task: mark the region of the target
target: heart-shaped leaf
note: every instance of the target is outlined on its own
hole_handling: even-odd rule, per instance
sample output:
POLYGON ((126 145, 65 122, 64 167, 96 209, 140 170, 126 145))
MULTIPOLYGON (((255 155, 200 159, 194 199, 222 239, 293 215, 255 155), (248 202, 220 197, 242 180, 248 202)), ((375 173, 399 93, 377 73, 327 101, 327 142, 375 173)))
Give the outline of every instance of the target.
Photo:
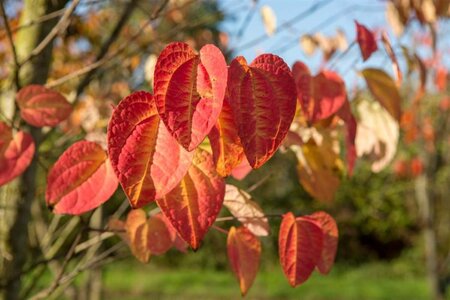
POLYGON ((0 121, 0 186, 4 185, 24 172, 31 162, 35 151, 35 145, 31 135, 25 132, 20 131, 13 137, 12 129, 6 124, 0 121))
POLYGON ((226 96, 225 97, 220 115, 216 125, 212 129, 208 135, 211 145, 214 161, 218 174, 224 177, 229 176, 234 168, 239 165, 244 155, 243 149, 237 132, 237 128, 233 116, 232 109, 226 96))
POLYGON ((303 62, 296 62, 293 67, 293 74, 297 89, 297 95, 299 103, 308 122, 310 123, 314 123, 327 118, 336 113, 342 106, 345 102, 347 97, 344 82, 340 76, 337 73, 325 70, 314 76, 311 75, 308 67, 303 62))
POLYGON ((186 173, 191 163, 193 154, 183 149, 171 135, 159 118, 153 97, 150 93, 141 91, 134 93, 123 99, 113 113, 108 128, 108 150, 114 170, 129 200, 132 207, 137 208, 164 196, 178 184, 186 173))
POLYGON ((72 111, 72 106, 66 99, 66 98, 59 93, 39 85, 28 85, 23 88, 17 93, 16 100, 20 110, 21 116, 25 121, 31 125, 38 127, 49 126, 53 127, 68 118, 72 111))
POLYGON ((221 110, 227 83, 227 68, 225 60, 220 50, 213 45, 207 45, 203 47, 198 55, 185 43, 176 42, 168 45, 161 53, 156 63, 154 79, 154 86, 156 105, 161 118, 169 131, 182 146, 189 151, 194 150, 204 139, 216 123, 221 110))
POLYGON ((280 57, 270 54, 259 55, 249 66, 243 57, 238 57, 233 60, 229 68, 229 80, 227 89, 230 95, 230 102, 240 138, 248 161, 253 168, 257 168, 263 165, 274 154, 285 137, 295 114, 296 106, 296 93, 295 84, 288 66, 280 57))
POLYGON ((280 228, 279 237, 279 253, 281 266, 291 286, 294 287, 306 281, 311 274, 321 258, 323 243, 323 234, 319 225, 314 221, 310 219, 302 217, 295 217, 292 213, 286 213, 283 217, 280 228))
POLYGON ((216 218, 222 206, 225 192, 225 183, 222 177, 216 173, 212 155, 203 150, 198 149, 193 159, 193 163, 187 173, 179 184, 163 198, 157 200, 157 204, 176 230, 185 241, 195 250, 200 246, 201 241, 216 218))
POLYGON ((391 77, 386 73, 379 69, 375 69, 369 68, 363 70, 362 74, 366 81, 369 88, 371 92, 375 98, 391 115, 395 120, 400 121, 401 115, 401 97, 399 93, 398 89, 391 77))
POLYGON ((267 236, 270 230, 267 218, 266 218, 264 213, 260 207, 256 202, 252 200, 251 196, 243 190, 240 189, 232 185, 226 184, 226 191, 223 205, 229 210, 231 214, 235 217, 256 236, 267 236))
POLYGON ((228 259, 232 269, 237 279, 238 279, 242 296, 246 296, 245 295, 253 283, 258 271, 259 267, 261 251, 261 247, 259 239, 249 230, 245 227, 240 227, 236 228, 232 226, 229 231, 227 241, 227 247, 228 259))
POLYGON ((363 25, 359 24, 356 20, 355 22, 357 33, 357 41, 359 45, 363 59, 363 61, 366 61, 372 54, 374 52, 378 49, 374 34, 368 29, 363 25))
POLYGON ((93 142, 85 141, 79 141, 68 148, 58 159, 49 172, 47 179, 46 198, 47 206, 51 208, 54 213, 78 215, 93 209, 97 207, 109 199, 113 194, 117 188, 118 182, 106 153, 101 146, 93 142))
POLYGON ((330 215, 323 211, 319 211, 307 216, 309 218, 315 221, 319 224, 322 230, 323 234, 323 245, 320 259, 317 264, 318 271, 325 275, 329 273, 334 263, 335 258, 338 244, 338 228, 335 220, 330 215))

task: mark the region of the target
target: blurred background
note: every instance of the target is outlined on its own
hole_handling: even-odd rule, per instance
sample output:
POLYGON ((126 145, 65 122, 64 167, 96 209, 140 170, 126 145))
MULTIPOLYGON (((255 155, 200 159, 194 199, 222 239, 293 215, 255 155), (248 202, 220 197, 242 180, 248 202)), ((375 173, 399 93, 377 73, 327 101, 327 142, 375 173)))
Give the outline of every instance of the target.
MULTIPOLYGON (((280 219, 270 217, 271 235, 262 238, 262 259, 259 273, 246 299, 450 299, 450 154, 449 116, 450 88, 448 72, 450 65, 450 1, 306 0, 196 0, 80 0, 66 25, 56 35, 48 55, 52 64, 44 71, 47 85, 67 95, 69 100, 75 103, 75 109, 69 121, 50 133, 40 147, 43 167, 39 169, 36 200, 31 209, 29 232, 30 248, 22 277, 24 290, 21 297, 27 298, 46 288, 54 278, 56 265, 35 266, 36 262, 58 255, 60 259, 68 250, 77 230, 93 216, 55 217, 46 211, 44 198, 46 170, 71 143, 82 138, 105 142, 106 127, 113 108, 122 98, 137 90, 152 90, 154 64, 160 51, 171 41, 185 41, 197 50, 209 42, 219 46, 229 61, 240 54, 249 62, 259 54, 269 52, 279 55, 291 66, 296 61, 304 61, 314 74, 323 69, 334 70, 344 79, 350 101, 372 98, 359 71, 367 67, 379 68, 394 76, 389 57, 382 48, 364 63, 356 41, 355 19, 378 34, 385 30, 390 38, 404 76, 401 88, 404 111, 409 113, 418 85, 426 88, 418 109, 408 115, 418 122, 403 118, 394 158, 379 172, 373 173, 371 159, 358 158, 353 176, 342 175, 333 202, 316 201, 299 183, 296 155, 290 151, 279 152, 265 165, 241 180, 229 177, 226 181, 247 190, 267 214, 275 215, 291 211, 301 215, 324 209, 336 219, 339 229, 339 244, 335 267, 327 277, 316 273, 300 287, 292 289, 285 278, 278 261, 277 242, 280 219), (416 55, 422 65, 411 61, 416 55), (47 235, 48 230, 54 233, 54 238, 47 235), (430 12, 430 1, 435 15, 430 12)), ((183 253, 173 250, 162 256, 154 256, 146 266, 132 257, 118 236, 109 237, 93 252, 116 247, 108 256, 112 262, 77 272, 49 298, 70 299, 240 299, 239 287, 227 262, 226 235, 211 229, 198 252, 183 253)), ((72 1, 7 1, 3 3, 6 16, 17 43, 32 43, 33 30, 42 24, 52 29, 71 7, 72 1)), ((12 58, 3 18, 0 30, 0 62, 1 98, 11 97, 12 58)), ((96 228, 108 223, 107 217, 123 207, 125 197, 122 191, 117 191, 113 198, 93 214, 98 214, 96 228)), ((16 187, 8 185, 0 189, 3 244, 11 222, 6 207, 10 205, 9 196, 16 187)), ((24 78, 37 76, 23 67, 20 76, 24 78)), ((6 115, 10 108, 3 101, 2 110, 6 115)), ((227 221, 223 226, 228 227, 237 222, 227 221)))

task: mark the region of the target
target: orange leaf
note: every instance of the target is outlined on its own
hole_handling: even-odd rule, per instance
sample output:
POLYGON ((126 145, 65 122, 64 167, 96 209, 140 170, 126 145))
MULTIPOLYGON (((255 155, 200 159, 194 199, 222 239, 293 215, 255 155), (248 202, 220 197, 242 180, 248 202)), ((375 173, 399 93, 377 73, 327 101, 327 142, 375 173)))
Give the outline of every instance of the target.
POLYGON ((31 162, 35 151, 35 145, 31 135, 20 130, 14 137, 11 128, 6 124, 0 121, 0 186, 4 185, 24 172, 31 162))
POLYGON ((306 217, 311 219, 315 221, 319 224, 322 230, 323 234, 323 246, 320 259, 317 264, 318 271, 325 275, 329 273, 334 263, 335 258, 338 244, 338 228, 336 223, 334 219, 330 215, 323 211, 319 211, 312 214, 306 217))
POLYGON ((338 155, 334 152, 330 145, 317 145, 311 141, 301 146, 292 146, 291 148, 297 156, 298 163, 297 166, 297 171, 300 182, 306 191, 317 200, 325 202, 331 202, 340 184, 340 180, 336 171, 341 167, 341 161, 338 155))
POLYGON ((378 102, 393 116, 395 120, 400 121, 401 115, 401 97, 399 93, 398 89, 391 77, 383 71, 379 69, 368 68, 363 70, 362 74, 365 79, 370 90, 373 95, 378 102))
POLYGON ((244 153, 233 117, 232 109, 228 101, 227 97, 225 97, 220 115, 216 125, 212 129, 208 135, 211 145, 214 161, 218 174, 224 177, 230 175, 232 171, 242 160, 244 153))
POLYGON ((269 54, 259 55, 249 66, 243 57, 238 57, 233 60, 229 68, 229 75, 230 81, 227 88, 230 94, 230 101, 241 141, 246 156, 252 168, 258 168, 271 158, 285 137, 295 114, 296 104, 296 95, 295 84, 288 66, 280 57, 269 54))
POLYGON ((201 241, 216 218, 222 206, 225 190, 225 183, 222 177, 217 174, 211 154, 203 150, 198 149, 193 159, 193 163, 187 173, 179 184, 163 198, 157 200, 157 204, 176 230, 185 241, 195 250, 200 246, 201 241))
POLYGON ((301 62, 296 62, 293 67, 293 74, 297 89, 297 95, 298 101, 309 123, 314 123, 327 118, 336 113, 342 106, 346 100, 346 93, 344 81, 342 79, 337 73, 329 71, 322 71, 318 74, 312 77, 307 66, 301 62))
POLYGON ((295 218, 293 214, 289 212, 283 216, 280 228, 279 237, 279 250, 280 262, 284 272, 291 286, 295 287, 308 279, 321 258, 323 243, 323 234, 319 225, 310 219, 302 217, 295 218))
POLYGON ((377 46, 374 34, 363 25, 362 25, 356 21, 355 22, 357 33, 357 41, 359 45, 363 59, 363 61, 365 61, 371 56, 373 52, 377 51, 378 47, 377 46))
POLYGON ((117 188, 118 182, 106 153, 101 146, 93 142, 85 141, 79 141, 68 148, 59 158, 50 170, 47 178, 46 199, 47 206, 51 208, 54 213, 78 215, 93 209, 101 205, 111 197, 117 188))
POLYGON ((156 106, 161 117, 168 130, 183 147, 189 151, 194 150, 204 139, 216 123, 221 110, 227 82, 227 68, 225 60, 219 49, 213 45, 207 45, 203 47, 198 56, 187 44, 178 42, 169 44, 160 54, 155 67, 154 86, 156 106))
POLYGON ((229 210, 231 214, 235 217, 256 236, 267 236, 270 230, 267 218, 266 218, 264 213, 260 207, 256 202, 252 200, 251 196, 243 190, 240 189, 232 185, 227 184, 226 189, 224 201, 224 206, 229 210))
POLYGON ((258 271, 260 262, 261 248, 260 242, 257 237, 252 234, 246 227, 240 227, 236 228, 232 226, 229 231, 227 241, 227 250, 229 262, 234 273, 239 282, 242 296, 246 296, 245 295, 253 283, 258 271))
POLYGON ((160 216, 156 215, 152 216, 148 219, 146 224, 148 228, 147 241, 147 246, 149 250, 152 255, 161 255, 167 252, 173 245, 172 235, 165 221, 160 216))
POLYGON ((130 243, 130 248, 134 256, 141 262, 146 263, 149 261, 151 254, 149 249, 147 246, 147 229, 148 229, 146 225, 147 219, 145 211, 141 209, 136 209, 130 211, 127 216, 125 227, 128 239, 130 243))
POLYGON ((183 253, 186 253, 187 251, 188 244, 182 239, 181 238, 176 230, 172 225, 168 219, 161 213, 159 213, 154 216, 155 217, 159 218, 164 221, 166 225, 170 235, 170 238, 174 247, 178 250, 183 253))
POLYGON ((153 96, 149 93, 140 91, 134 93, 123 99, 113 113, 108 128, 108 149, 115 172, 129 200, 132 207, 137 208, 164 196, 178 184, 186 173, 191 163, 193 154, 184 150, 170 134, 158 116, 153 96))
POLYGON ((29 124, 38 127, 49 126, 53 127, 68 118, 72 110, 72 106, 66 99, 64 96, 57 92, 46 88, 40 85, 28 85, 20 90, 17 94, 16 99, 18 105, 21 113, 21 117, 29 124))

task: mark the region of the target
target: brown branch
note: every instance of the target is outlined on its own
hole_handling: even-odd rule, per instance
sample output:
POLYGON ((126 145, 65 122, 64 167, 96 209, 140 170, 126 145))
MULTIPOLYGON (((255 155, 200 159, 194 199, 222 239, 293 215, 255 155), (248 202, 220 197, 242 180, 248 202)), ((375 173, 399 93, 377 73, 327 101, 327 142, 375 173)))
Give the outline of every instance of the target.
POLYGON ((227 235, 228 235, 228 230, 226 230, 218 226, 214 225, 213 225, 210 227, 218 231, 227 235))
MULTIPOLYGON (((12 31, 10 32, 15 33, 23 29, 49 21, 64 14, 65 8, 58 10, 42 16, 37 19, 29 21, 28 22, 10 29, 12 31)), ((6 33, 2 35, 0 35, 0 39, 2 39, 6 33)))
POLYGON ((64 13, 56 25, 52 29, 49 33, 39 44, 36 48, 31 51, 30 55, 21 62, 21 66, 28 62, 36 56, 40 54, 53 40, 58 34, 64 31, 68 27, 70 18, 72 14, 75 10, 80 1, 81 0, 73 0, 69 7, 64 13))
MULTIPOLYGON (((109 50, 111 46, 117 39, 119 35, 135 8, 138 1, 137 0, 133 0, 129 2, 108 38, 105 42, 101 47, 99 52, 96 57, 95 61, 99 61, 103 59, 109 50)), ((76 99, 82 93, 84 89, 89 83, 92 77, 98 69, 94 68, 88 71, 86 75, 78 86, 76 90, 76 99)))
POLYGON ((12 32, 8 22, 8 20, 4 6, 4 5, 3 1, 0 1, 0 12, 4 21, 5 25, 6 32, 11 49, 13 56, 14 63, 15 67, 14 70, 14 80, 17 91, 20 87, 19 76, 20 65, 18 59, 17 53, 13 39, 12 32))

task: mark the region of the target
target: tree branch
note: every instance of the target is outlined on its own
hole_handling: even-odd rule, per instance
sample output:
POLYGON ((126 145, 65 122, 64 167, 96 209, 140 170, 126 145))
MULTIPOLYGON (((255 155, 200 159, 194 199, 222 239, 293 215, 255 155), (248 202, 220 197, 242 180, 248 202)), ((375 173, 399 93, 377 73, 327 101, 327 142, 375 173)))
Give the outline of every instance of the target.
POLYGON ((14 78, 15 86, 17 90, 20 88, 19 75, 20 66, 15 46, 12 35, 11 29, 9 25, 8 20, 4 6, 3 1, 0 1, 0 12, 4 21, 5 25, 6 32, 11 49, 15 66, 14 71, 14 78))
POLYGON ((80 1, 81 0, 73 0, 69 8, 65 11, 63 15, 58 22, 44 39, 40 43, 36 48, 31 51, 30 55, 21 62, 20 65, 23 65, 28 62, 36 56, 40 54, 46 47, 49 43, 50 44, 57 35, 65 30, 69 24, 69 20, 72 14, 75 10, 80 1))

